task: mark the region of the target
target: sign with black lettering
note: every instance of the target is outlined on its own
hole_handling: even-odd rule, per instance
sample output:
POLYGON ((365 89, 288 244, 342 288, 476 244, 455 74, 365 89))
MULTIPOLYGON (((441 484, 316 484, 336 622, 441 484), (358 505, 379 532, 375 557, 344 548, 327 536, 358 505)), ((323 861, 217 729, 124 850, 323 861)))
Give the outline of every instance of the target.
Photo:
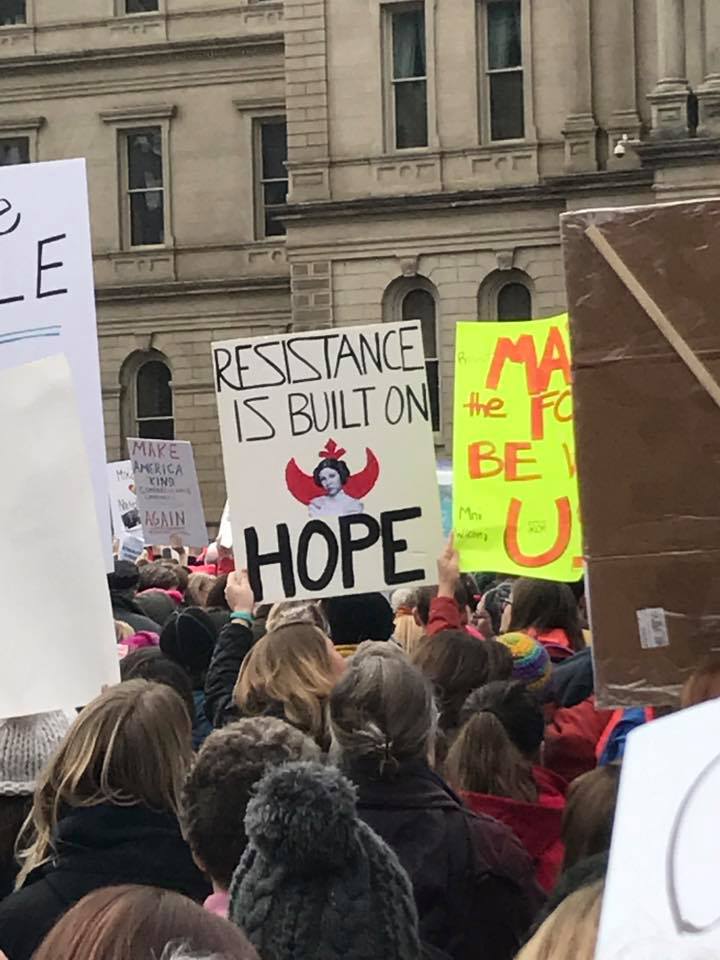
POLYGON ((140 523, 146 544, 153 546, 166 546, 204 548, 208 541, 207 531, 191 443, 184 441, 173 441, 138 439, 128 439, 128 444, 140 523))
POLYGON ((413 321, 227 341, 213 345, 214 373, 237 566, 247 566, 257 600, 313 598, 389 589, 406 584, 428 584, 436 581, 436 559, 442 540, 430 407, 420 324, 413 321))
POLYGON ((97 519, 108 569, 113 568, 103 421, 85 160, 66 160, 57 162, 0 167, 0 371, 62 352, 68 359, 79 404, 81 423, 92 474, 97 519))

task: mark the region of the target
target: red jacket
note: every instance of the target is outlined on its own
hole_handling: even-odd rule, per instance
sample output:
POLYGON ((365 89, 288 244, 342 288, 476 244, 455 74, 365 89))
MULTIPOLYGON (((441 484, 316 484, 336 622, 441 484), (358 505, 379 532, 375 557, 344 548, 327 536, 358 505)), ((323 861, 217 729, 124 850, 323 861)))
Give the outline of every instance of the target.
POLYGON ((429 617, 426 634, 432 636, 442 631, 449 630, 464 630, 479 639, 485 639, 475 628, 468 624, 462 625, 460 610, 455 600, 448 597, 435 597, 431 600, 429 617))
POLYGON ((595 705, 595 698, 591 697, 573 706, 557 708, 551 705, 546 706, 546 723, 544 757, 545 766, 569 783, 584 773, 594 769, 597 763, 596 750, 599 740, 612 717, 612 711, 598 710, 595 705))
POLYGON ((467 792, 461 794, 467 806, 475 813, 490 816, 510 827, 529 853, 535 865, 537 881, 545 891, 550 891, 554 886, 560 871, 564 855, 564 849, 561 837, 562 822, 565 800, 566 784, 561 778, 541 767, 534 767, 533 772, 539 793, 537 803, 529 803, 491 795, 467 792))

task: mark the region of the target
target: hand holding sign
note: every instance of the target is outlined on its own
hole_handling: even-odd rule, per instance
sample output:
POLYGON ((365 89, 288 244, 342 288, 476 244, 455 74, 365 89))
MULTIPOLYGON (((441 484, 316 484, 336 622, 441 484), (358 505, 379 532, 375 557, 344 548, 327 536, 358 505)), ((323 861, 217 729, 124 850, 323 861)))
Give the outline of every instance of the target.
POLYGON ((252 615, 255 604, 255 599, 250 583, 247 568, 240 571, 234 571, 228 575, 225 592, 225 599, 233 613, 248 613, 252 615))

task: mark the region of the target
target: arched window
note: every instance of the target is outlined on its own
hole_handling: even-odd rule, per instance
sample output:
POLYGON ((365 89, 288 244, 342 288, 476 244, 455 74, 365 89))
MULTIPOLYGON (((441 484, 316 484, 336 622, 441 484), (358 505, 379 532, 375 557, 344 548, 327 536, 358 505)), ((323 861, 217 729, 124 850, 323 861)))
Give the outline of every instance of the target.
POLYGON ((532 299, 529 289, 524 284, 516 282, 506 283, 500 290, 497 299, 497 319, 501 321, 524 320, 532 318, 532 299))
POLYGON ((171 371, 167 363, 162 360, 153 358, 147 360, 138 367, 135 376, 135 415, 137 435, 140 438, 170 440, 174 439, 174 415, 171 371))
POLYGON ((417 288, 411 290, 401 298, 401 319, 405 321, 410 320, 417 320, 421 322, 431 413, 433 432, 440 431, 440 389, 437 330, 436 305, 434 295, 425 288, 417 288))

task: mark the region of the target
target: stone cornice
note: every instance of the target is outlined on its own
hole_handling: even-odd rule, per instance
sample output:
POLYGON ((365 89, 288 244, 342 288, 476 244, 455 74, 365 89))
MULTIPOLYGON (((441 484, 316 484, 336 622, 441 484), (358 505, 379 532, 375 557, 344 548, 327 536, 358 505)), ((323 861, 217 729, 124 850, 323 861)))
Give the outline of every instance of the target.
POLYGON ((204 280, 157 282, 144 284, 100 285, 96 286, 96 299, 99 303, 112 302, 171 299, 180 296, 204 296, 218 294, 280 291, 290 293, 290 280, 288 274, 262 277, 241 277, 218 280, 204 280))
POLYGON ((707 162, 720 162, 720 139, 688 138, 676 140, 665 140, 661 139, 631 143, 630 145, 640 159, 643 167, 654 169, 661 166, 684 166, 707 162))

